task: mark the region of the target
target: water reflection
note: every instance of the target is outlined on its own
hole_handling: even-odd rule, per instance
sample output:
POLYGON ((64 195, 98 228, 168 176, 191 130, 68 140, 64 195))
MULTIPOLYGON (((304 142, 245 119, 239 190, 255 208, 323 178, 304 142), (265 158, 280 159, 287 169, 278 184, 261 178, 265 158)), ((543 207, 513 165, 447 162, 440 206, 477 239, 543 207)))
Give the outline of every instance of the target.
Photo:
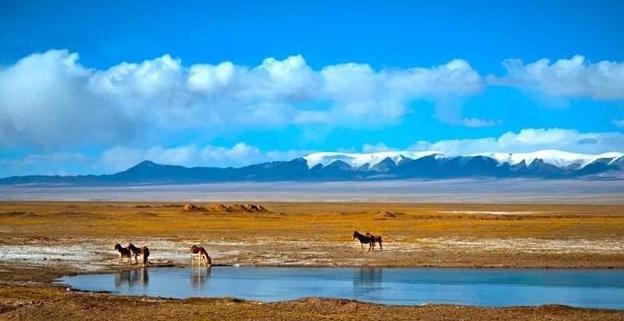
POLYGON ((116 288, 121 287, 130 287, 139 286, 146 287, 149 282, 149 274, 147 268, 137 269, 128 271, 124 271, 120 272, 115 275, 115 280, 114 280, 116 288))
POLYGON ((383 275, 383 268, 362 268, 353 271, 353 292, 356 297, 369 293, 376 290, 382 289, 383 275))
POLYGON ((193 266, 190 271, 191 288, 196 289, 202 289, 204 286, 206 281, 210 275, 211 271, 211 268, 209 267, 193 266))

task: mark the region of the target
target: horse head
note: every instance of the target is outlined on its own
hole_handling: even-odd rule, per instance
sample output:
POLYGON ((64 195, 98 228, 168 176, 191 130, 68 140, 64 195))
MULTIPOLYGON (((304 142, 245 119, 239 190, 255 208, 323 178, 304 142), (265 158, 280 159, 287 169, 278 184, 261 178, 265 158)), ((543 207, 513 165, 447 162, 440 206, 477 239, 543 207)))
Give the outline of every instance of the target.
POLYGON ((116 245, 115 243, 114 249, 116 250, 120 250, 122 247, 118 242, 116 245))

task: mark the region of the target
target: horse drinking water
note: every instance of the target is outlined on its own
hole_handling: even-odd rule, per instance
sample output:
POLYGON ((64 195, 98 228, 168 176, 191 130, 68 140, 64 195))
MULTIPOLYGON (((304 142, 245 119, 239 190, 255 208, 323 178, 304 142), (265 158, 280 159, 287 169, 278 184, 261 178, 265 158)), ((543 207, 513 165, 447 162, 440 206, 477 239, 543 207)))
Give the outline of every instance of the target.
POLYGON ((211 259, 206 250, 202 247, 197 245, 193 245, 190 250, 191 252, 191 261, 192 265, 196 260, 199 262, 199 265, 211 266, 211 259))

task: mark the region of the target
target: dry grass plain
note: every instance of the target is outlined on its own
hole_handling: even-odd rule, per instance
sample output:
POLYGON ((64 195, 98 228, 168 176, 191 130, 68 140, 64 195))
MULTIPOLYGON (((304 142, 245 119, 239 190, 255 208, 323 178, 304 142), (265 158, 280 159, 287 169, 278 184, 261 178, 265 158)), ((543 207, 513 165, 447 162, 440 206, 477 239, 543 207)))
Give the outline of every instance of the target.
POLYGON ((126 269, 128 265, 118 266, 112 246, 116 243, 132 242, 151 247, 153 263, 188 264, 188 246, 199 242, 206 247, 216 263, 250 265, 503 267, 624 268, 624 205, 428 204, 380 203, 261 203, 268 211, 257 212, 224 210, 215 203, 199 203, 206 211, 183 211, 183 203, 129 202, 0 202, 0 320, 92 320, 103 319, 136 320, 148 318, 156 320, 304 320, 315 319, 348 320, 354 319, 431 320, 624 320, 624 312, 548 307, 497 309, 449 306, 390 307, 339 300, 305 300, 272 304, 263 304, 233 300, 157 300, 68 292, 49 283, 60 274, 126 269), (364 252, 350 239, 354 229, 384 235, 384 251, 364 252))

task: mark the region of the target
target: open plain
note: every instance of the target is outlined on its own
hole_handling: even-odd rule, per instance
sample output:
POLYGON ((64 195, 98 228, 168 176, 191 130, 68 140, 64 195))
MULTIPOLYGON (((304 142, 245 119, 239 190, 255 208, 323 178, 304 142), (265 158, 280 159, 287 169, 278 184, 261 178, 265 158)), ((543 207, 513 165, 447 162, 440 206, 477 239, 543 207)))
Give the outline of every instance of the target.
POLYGON ((202 299, 180 300, 124 297, 68 291, 52 283, 55 278, 64 274, 120 270, 134 268, 130 263, 119 264, 112 246, 118 242, 150 246, 152 265, 188 265, 190 261, 188 249, 192 244, 204 244, 216 264, 278 266, 393 266, 458 267, 504 267, 624 268, 624 205, 432 204, 382 203, 271 202, 253 203, 257 208, 243 203, 194 203, 198 208, 184 210, 184 203, 134 202, 8 202, 0 202, 0 320, 31 320, 144 319, 233 320, 240 319, 269 320, 343 319, 476 320, 500 319, 505 320, 623 320, 624 312, 568 308, 556 306, 496 309, 439 305, 415 307, 392 307, 341 300, 312 299, 266 304, 229 299, 202 299), (351 236, 354 230, 373 232, 384 236, 384 251, 364 252, 351 236))

